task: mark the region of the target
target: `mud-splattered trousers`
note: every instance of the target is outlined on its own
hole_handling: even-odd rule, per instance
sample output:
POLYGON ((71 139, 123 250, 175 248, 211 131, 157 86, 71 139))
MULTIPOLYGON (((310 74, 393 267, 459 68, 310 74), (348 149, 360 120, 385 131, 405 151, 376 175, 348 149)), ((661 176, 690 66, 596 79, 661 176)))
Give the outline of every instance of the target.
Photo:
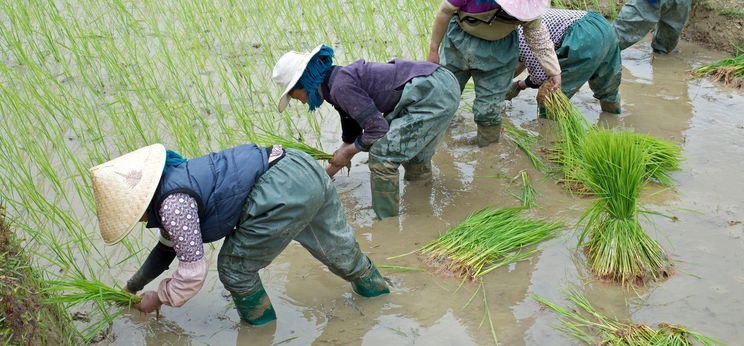
POLYGON ((405 180, 423 180, 431 178, 431 159, 459 105, 460 91, 457 80, 449 70, 440 67, 430 75, 415 77, 405 85, 399 101, 392 112, 384 115, 389 124, 389 131, 370 147, 368 164, 370 171, 373 209, 380 219, 398 215, 399 207, 399 165, 405 166, 405 180))
POLYGON ((502 115, 505 111, 504 100, 519 59, 518 35, 516 30, 499 40, 491 41, 478 38, 464 31, 453 17, 450 22, 440 46, 440 63, 456 76, 462 92, 468 80, 472 77, 474 82, 475 97, 472 109, 475 123, 481 125, 500 127, 502 115))
POLYGON ((296 240, 335 274, 350 282, 369 275, 374 269, 371 260, 361 252, 352 229, 347 223, 343 208, 333 183, 321 166, 308 155, 300 151, 286 149, 286 155, 258 179, 246 201, 240 221, 234 232, 226 237, 218 257, 218 267, 219 277, 226 289, 236 296, 245 296, 263 289, 258 272, 272 262, 292 240, 296 240))
POLYGON ((619 89, 622 69, 620 52, 614 30, 601 15, 590 10, 586 15, 574 23, 567 31, 560 46, 556 51, 562 71, 562 91, 570 98, 588 81, 594 96, 604 104, 620 103, 619 89))
POLYGON ((652 45, 654 52, 668 54, 675 48, 679 40, 679 36, 687 19, 691 6, 691 0, 657 0, 652 3, 647 0, 629 0, 622 8, 612 24, 616 31, 620 46, 622 50, 641 40, 652 28, 656 27, 652 45))

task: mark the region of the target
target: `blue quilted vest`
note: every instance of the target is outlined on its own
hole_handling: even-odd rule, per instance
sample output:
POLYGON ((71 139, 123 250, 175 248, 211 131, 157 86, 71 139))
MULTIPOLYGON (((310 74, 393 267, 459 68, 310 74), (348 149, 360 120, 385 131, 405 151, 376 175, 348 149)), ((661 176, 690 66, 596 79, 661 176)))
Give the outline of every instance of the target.
POLYGON ((246 144, 218 152, 191 159, 177 166, 170 166, 162 177, 148 209, 148 228, 162 228, 161 219, 158 211, 163 200, 171 194, 180 192, 188 194, 197 200, 202 238, 205 243, 216 241, 232 233, 238 222, 247 197, 256 181, 268 168, 266 150, 253 144, 246 144))

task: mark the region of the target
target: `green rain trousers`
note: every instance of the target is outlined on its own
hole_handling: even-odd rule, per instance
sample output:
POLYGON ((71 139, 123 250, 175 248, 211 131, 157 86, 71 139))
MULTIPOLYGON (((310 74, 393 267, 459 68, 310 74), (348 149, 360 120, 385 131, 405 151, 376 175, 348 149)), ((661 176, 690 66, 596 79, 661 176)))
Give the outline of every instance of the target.
POLYGON ((599 14, 590 10, 585 16, 574 23, 566 32, 560 47, 556 51, 562 71, 562 90, 570 99, 587 80, 595 98, 603 102, 620 103, 619 89, 622 68, 620 52, 614 30, 606 20, 599 14))
POLYGON ((491 41, 478 38, 469 34, 463 30, 453 17, 450 22, 440 46, 440 61, 442 65, 454 73, 459 83, 461 92, 469 79, 473 78, 475 90, 475 97, 472 110, 475 122, 480 125, 495 126, 500 126, 502 115, 505 111, 504 99, 519 61, 518 36, 517 30, 499 40, 491 41))
POLYGON ((679 40, 679 36, 687 19, 691 6, 691 0, 657 0, 653 4, 646 0, 630 0, 623 6, 613 24, 619 40, 620 49, 624 49, 641 40, 650 30, 656 26, 656 30, 652 43, 653 52, 668 54, 675 48, 679 40))
POLYGON ((343 208, 332 181, 322 167, 306 153, 292 149, 285 149, 286 155, 258 179, 248 197, 236 230, 225 239, 218 257, 218 267, 219 277, 225 288, 233 294, 243 296, 262 289, 258 271, 270 264, 292 240, 296 240, 335 274, 348 281, 356 280, 368 276, 374 269, 371 260, 361 252, 352 229, 347 223, 343 208))
POLYGON ((440 67, 430 75, 415 77, 405 85, 400 99, 393 111, 384 116, 389 123, 389 131, 373 144, 369 151, 369 163, 373 209, 380 219, 398 215, 399 207, 399 166, 403 165, 406 171, 405 180, 424 180, 431 177, 431 159, 459 105, 460 95, 457 80, 449 70, 440 67))

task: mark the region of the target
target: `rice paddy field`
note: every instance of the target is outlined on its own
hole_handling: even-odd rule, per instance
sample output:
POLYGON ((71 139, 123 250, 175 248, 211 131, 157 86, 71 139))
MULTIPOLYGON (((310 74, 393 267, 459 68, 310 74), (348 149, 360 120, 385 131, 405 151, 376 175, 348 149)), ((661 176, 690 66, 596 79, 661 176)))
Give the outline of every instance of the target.
MULTIPOLYGON (((744 187, 739 160, 744 152, 744 94, 706 79, 690 79, 689 70, 727 57, 683 41, 673 56, 653 56, 647 40, 623 52, 623 116, 602 113, 587 87, 571 99, 592 124, 631 129, 682 145, 682 170, 671 173, 672 187, 649 184, 640 193, 639 206, 667 216, 652 214, 638 218, 642 226, 666 251, 676 274, 663 281, 631 290, 593 279, 577 243, 578 229, 568 226, 554 239, 541 243, 529 259, 493 269, 476 282, 433 274, 417 256, 394 257, 420 249, 480 209, 520 207, 521 171, 529 177, 534 207, 522 212, 530 218, 574 225, 593 200, 571 194, 531 163, 522 149, 503 136, 499 145, 478 149, 474 145, 475 128, 469 108, 473 89, 466 88, 463 104, 434 159, 434 179, 431 185, 403 184, 401 217, 375 222, 370 202, 366 156, 358 154, 349 173, 337 175, 336 184, 362 248, 376 263, 390 265, 382 272, 390 281, 392 294, 374 299, 361 298, 295 243, 260 274, 279 317, 276 323, 256 328, 240 322, 215 271, 219 242, 208 248, 211 269, 201 293, 181 308, 164 307, 157 318, 118 306, 105 307, 90 303, 71 306, 75 327, 102 344, 240 344, 489 345, 497 341, 504 345, 573 345, 581 342, 558 330, 560 318, 530 298, 535 294, 561 306, 571 306, 560 288, 573 284, 600 314, 624 322, 679 325, 734 346, 744 340, 744 294, 744 187), (100 318, 113 320, 109 328, 89 329, 100 318)), ((10 224, 47 280, 91 279, 111 286, 124 285, 157 241, 156 232, 137 227, 122 244, 105 248, 98 233, 87 168, 144 145, 160 142, 189 158, 238 144, 279 136, 332 153, 341 138, 337 115, 326 104, 314 115, 295 103, 285 113, 277 114, 274 101, 279 92, 269 77, 274 63, 287 50, 305 51, 321 43, 335 47, 337 63, 346 64, 360 58, 375 62, 398 58, 422 60, 428 48, 428 32, 438 1, 281 1, 271 3, 227 0, 99 1, 88 0, 20 1, 0 0, 0 197, 10 224)), ((510 103, 509 120, 517 130, 539 135, 532 150, 552 145, 553 122, 536 118, 535 92, 524 92, 510 103)), ((157 280, 145 288, 156 289, 157 280)))

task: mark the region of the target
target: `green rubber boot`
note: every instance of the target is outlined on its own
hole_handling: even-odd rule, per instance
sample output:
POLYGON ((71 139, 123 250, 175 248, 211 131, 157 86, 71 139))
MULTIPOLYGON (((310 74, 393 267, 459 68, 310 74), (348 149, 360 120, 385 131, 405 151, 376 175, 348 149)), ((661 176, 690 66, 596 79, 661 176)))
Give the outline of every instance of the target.
POLYGON ((252 325, 262 325, 270 322, 276 320, 276 315, 270 300, 263 287, 261 286, 255 291, 245 295, 232 295, 236 308, 241 319, 252 325))
POLYGON ((432 176, 432 170, 431 161, 424 163, 402 163, 405 170, 404 180, 409 181, 424 181, 431 180, 432 176))
POLYGON ((390 217, 394 217, 399 215, 399 179, 398 164, 387 162, 369 162, 371 186, 372 208, 379 219, 384 219, 390 217))
POLYGON ((501 123, 499 122, 496 124, 477 124, 477 130, 476 143, 478 147, 485 147, 491 144, 499 142, 501 130, 501 123))
POLYGON ((614 102, 600 101, 601 110, 605 112, 606 112, 614 114, 621 114, 621 107, 619 102, 614 102))
POLYGON ((351 282, 352 288, 355 293, 368 298, 376 297, 381 295, 391 293, 386 282, 375 266, 372 270, 368 276, 355 280, 351 282))

